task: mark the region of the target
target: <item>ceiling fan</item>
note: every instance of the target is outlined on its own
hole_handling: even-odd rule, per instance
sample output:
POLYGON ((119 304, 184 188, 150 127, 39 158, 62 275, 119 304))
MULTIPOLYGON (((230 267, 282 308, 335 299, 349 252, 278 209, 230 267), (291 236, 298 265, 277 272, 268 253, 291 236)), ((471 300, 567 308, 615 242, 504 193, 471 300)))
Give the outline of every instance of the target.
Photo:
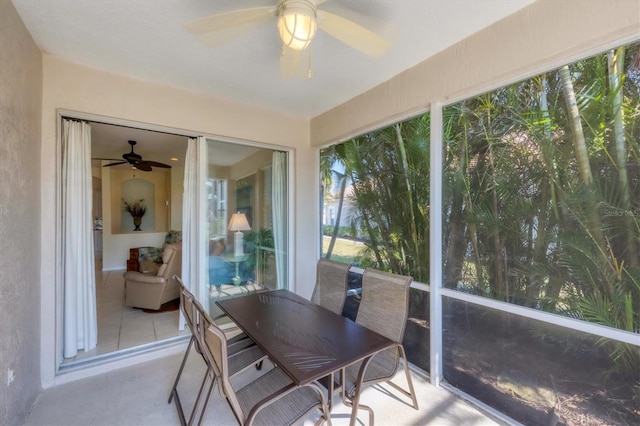
POLYGON ((318 28, 349 46, 372 57, 379 58, 390 48, 390 43, 379 35, 348 19, 317 8, 327 0, 278 0, 277 5, 242 9, 222 13, 203 18, 186 24, 186 29, 198 37, 203 44, 212 47, 218 46, 251 30, 258 24, 275 19, 282 43, 282 50, 280 62, 282 75, 286 77, 311 77, 310 58, 310 46, 318 28), (304 64, 309 65, 305 71, 304 64))
MULTIPOLYGON (((137 142, 133 140, 129 140, 128 143, 131 147, 131 152, 123 154, 122 157, 125 161, 120 161, 104 165, 103 167, 107 167, 119 165, 129 163, 134 167, 139 170, 146 171, 152 171, 152 167, 167 168, 171 168, 171 166, 163 163, 152 161, 143 160, 141 155, 134 152, 134 147, 137 142)), ((95 158, 95 160, 114 160, 107 158, 95 158)))

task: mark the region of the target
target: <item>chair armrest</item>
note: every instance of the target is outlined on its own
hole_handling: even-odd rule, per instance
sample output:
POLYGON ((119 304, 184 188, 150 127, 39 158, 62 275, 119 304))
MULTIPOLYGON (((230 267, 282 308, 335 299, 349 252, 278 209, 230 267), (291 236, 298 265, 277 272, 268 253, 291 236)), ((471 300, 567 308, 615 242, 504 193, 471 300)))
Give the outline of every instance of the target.
POLYGON ((138 282, 150 284, 163 284, 167 281, 164 277, 150 274, 145 274, 138 272, 133 271, 129 271, 124 274, 125 281, 126 280, 134 281, 138 282))

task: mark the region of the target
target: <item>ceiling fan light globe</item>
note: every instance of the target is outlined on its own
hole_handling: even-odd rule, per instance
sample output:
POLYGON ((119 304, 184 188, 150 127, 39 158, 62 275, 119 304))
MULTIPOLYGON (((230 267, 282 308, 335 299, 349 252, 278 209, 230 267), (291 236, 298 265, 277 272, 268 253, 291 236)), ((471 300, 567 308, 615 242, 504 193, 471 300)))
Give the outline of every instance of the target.
POLYGON ((295 50, 304 50, 309 44, 313 38, 317 30, 316 15, 316 11, 314 6, 306 0, 298 1, 290 0, 287 2, 283 3, 278 20, 278 27, 281 39, 284 45, 295 50))

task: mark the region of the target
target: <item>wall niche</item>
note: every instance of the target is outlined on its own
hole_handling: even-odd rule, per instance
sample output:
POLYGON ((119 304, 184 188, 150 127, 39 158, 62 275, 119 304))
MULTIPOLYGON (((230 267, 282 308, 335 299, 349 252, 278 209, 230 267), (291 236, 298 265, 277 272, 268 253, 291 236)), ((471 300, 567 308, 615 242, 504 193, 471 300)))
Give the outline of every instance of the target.
POLYGON ((170 185, 168 181, 169 173, 146 172, 140 177, 140 172, 134 173, 127 170, 111 170, 111 200, 112 224, 111 229, 113 234, 120 234, 144 232, 166 232, 168 228, 168 201, 170 197, 170 185), (132 215, 125 210, 125 201, 132 205, 141 200, 145 208, 145 212, 140 221, 139 230, 137 230, 132 215))
POLYGON ((121 183, 121 191, 123 203, 123 209, 121 212, 121 232, 125 233, 133 231, 146 231, 155 232, 155 189, 155 185, 151 182, 141 178, 132 178, 121 183), (139 218, 139 222, 136 223, 134 216, 128 211, 124 209, 125 203, 137 210, 144 209, 144 214, 139 218))

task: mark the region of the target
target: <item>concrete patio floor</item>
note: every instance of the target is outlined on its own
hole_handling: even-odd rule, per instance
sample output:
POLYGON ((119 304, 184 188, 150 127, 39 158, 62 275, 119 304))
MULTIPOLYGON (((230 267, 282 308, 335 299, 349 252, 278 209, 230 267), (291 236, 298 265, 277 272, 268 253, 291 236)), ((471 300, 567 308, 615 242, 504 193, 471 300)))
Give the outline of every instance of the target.
MULTIPOLYGON (((175 405, 167 403, 168 394, 183 354, 175 354, 134 366, 123 368, 51 388, 41 394, 26 421, 25 425, 179 425, 179 420, 175 405)), ((414 410, 407 400, 387 385, 367 388, 362 397, 363 403, 374 407, 376 425, 494 425, 501 424, 452 393, 431 386, 426 378, 413 372, 413 379, 421 409, 414 410)), ((194 400, 205 370, 204 363, 198 354, 191 353, 179 387, 181 399, 185 405, 194 400)), ((235 417, 225 401, 216 390, 203 424, 210 425, 237 425, 235 417)), ((331 416, 333 425, 348 424, 350 411, 336 397, 331 416)), ((359 411, 358 423, 362 425, 368 424, 367 411, 359 411)), ((241 380, 251 380, 251 376, 258 373, 250 369, 241 380)), ((302 420, 300 424, 313 424, 317 417, 302 420)), ((402 385, 403 377, 402 372, 395 379, 402 385)))

